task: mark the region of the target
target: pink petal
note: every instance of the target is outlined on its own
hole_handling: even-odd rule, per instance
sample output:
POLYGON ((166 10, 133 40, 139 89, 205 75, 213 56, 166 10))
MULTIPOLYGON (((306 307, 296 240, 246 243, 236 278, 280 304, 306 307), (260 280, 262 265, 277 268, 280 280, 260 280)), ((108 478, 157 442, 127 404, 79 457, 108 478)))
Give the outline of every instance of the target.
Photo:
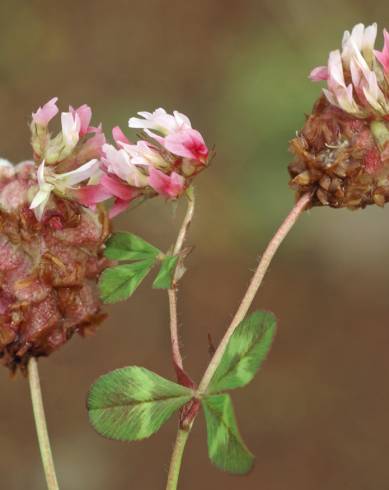
POLYGON ((319 81, 323 81, 328 79, 329 75, 327 66, 319 66, 315 68, 314 68, 309 75, 309 79, 316 82, 319 81))
POLYGON ((114 218, 123 212, 127 210, 131 202, 131 200, 127 200, 116 199, 114 203, 109 212, 109 218, 112 219, 114 218))
POLYGON ((388 30, 387 32, 385 28, 384 33, 384 46, 382 52, 378 51, 379 50, 374 50, 374 53, 376 57, 383 67, 386 75, 389 71, 389 35, 388 30))
POLYGON ((92 111, 90 107, 85 104, 79 107, 80 108, 74 109, 73 107, 69 107, 69 110, 73 115, 78 114, 80 121, 80 129, 79 136, 82 137, 89 132, 89 126, 92 116, 92 111))
POLYGON ((103 152, 103 145, 107 142, 104 133, 100 132, 95 132, 95 134, 85 141, 81 147, 78 153, 78 160, 83 161, 87 161, 91 159, 96 158, 101 159, 103 152))
POLYGON ((58 97, 54 97, 48 102, 37 110, 36 113, 32 113, 32 118, 34 123, 44 126, 47 126, 51 119, 57 114, 59 110, 56 104, 58 100, 58 97))
POLYGON ((118 146, 119 147, 120 147, 119 143, 131 144, 128 138, 125 135, 119 126, 117 126, 112 129, 112 135, 115 142, 118 146))
POLYGON ((153 167, 150 167, 149 172, 149 184, 156 192, 165 197, 170 198, 175 198, 179 196, 184 191, 185 185, 185 179, 180 175, 174 172, 169 176, 158 170, 153 167))
POLYGON ((104 175, 101 180, 101 185, 114 196, 122 200, 129 200, 133 199, 135 195, 138 195, 138 192, 136 191, 117 177, 113 175, 104 175))
POLYGON ((84 186, 74 191, 76 198, 79 202, 85 206, 92 206, 96 204, 104 201, 112 197, 112 194, 105 188, 100 184, 96 185, 90 185, 84 186))
POLYGON ((187 129, 171 134, 164 139, 164 147, 170 152, 178 156, 199 161, 203 163, 205 162, 208 156, 208 149, 201 134, 197 130, 191 129, 187 129))

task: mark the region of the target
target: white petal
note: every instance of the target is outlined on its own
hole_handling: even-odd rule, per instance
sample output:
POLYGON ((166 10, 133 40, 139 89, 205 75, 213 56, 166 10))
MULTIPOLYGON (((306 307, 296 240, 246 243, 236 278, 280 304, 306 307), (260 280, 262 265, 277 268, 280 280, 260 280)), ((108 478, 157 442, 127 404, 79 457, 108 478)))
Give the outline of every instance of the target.
POLYGON ((377 34, 377 23, 373 23, 372 25, 368 26, 365 30, 363 38, 362 46, 362 50, 373 50, 374 47, 377 34))
POLYGON ((37 174, 38 183, 40 187, 44 185, 45 183, 45 160, 43 160, 38 169, 37 174))
POLYGON ((188 129, 192 128, 190 119, 185 115, 177 111, 174 111, 173 113, 178 125, 188 129))
POLYGON ((343 36, 342 43, 342 48, 344 49, 347 45, 348 41, 350 37, 350 33, 349 31, 345 31, 343 36))
POLYGON ((353 39, 350 39, 350 59, 349 61, 351 65, 351 60, 353 60, 356 64, 362 73, 365 78, 367 80, 371 71, 365 59, 362 55, 359 49, 353 39))
POLYGON ((43 205, 43 204, 46 205, 50 197, 51 192, 53 188, 51 185, 49 190, 48 186, 45 190, 40 189, 34 197, 30 205, 30 209, 35 209, 43 205))
POLYGON ((8 160, 1 158, 0 159, 0 167, 12 168, 14 167, 8 160))
POLYGON ((368 88, 364 86, 363 91, 365 96, 368 102, 373 108, 379 112, 383 112, 381 107, 374 95, 370 93, 368 88))
POLYGON ((96 158, 88 162, 80 167, 72 171, 65 173, 56 175, 54 179, 63 181, 67 187, 70 187, 88 179, 98 170, 99 166, 99 162, 96 158))
POLYGON ((107 144, 103 146, 103 150, 106 156, 106 162, 108 171, 118 176, 121 180, 127 181, 131 171, 132 164, 130 160, 130 157, 124 149, 117 150, 113 145, 107 144))
POLYGON ((330 82, 333 81, 337 84, 345 87, 345 83, 341 55, 339 49, 334 51, 330 52, 328 63, 329 79, 330 82))
POLYGON ((334 95, 331 91, 324 88, 323 87, 323 92, 325 96, 329 102, 331 104, 337 107, 338 107, 338 104, 336 99, 334 95))
POLYGON ((351 32, 350 41, 352 40, 357 46, 359 50, 360 49, 362 48, 362 45, 364 34, 365 29, 364 24, 360 23, 356 25, 355 25, 351 32))
POLYGON ((131 117, 128 122, 128 126, 131 128, 139 129, 148 128, 150 125, 150 121, 147 119, 140 119, 135 117, 131 117))
POLYGON ((74 147, 78 143, 81 124, 81 122, 78 114, 73 114, 70 112, 66 113, 62 113, 61 118, 62 132, 65 143, 68 147, 74 147))
POLYGON ((358 87, 360 83, 362 77, 362 73, 355 60, 351 58, 350 63, 350 69, 352 81, 355 87, 358 87))

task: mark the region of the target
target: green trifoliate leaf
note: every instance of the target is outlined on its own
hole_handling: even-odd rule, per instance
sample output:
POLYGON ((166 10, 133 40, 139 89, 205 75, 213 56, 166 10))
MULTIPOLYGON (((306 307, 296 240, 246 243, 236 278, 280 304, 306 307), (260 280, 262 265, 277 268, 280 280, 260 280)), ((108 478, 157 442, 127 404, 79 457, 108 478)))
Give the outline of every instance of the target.
POLYGON ((161 251, 141 238, 133 234, 125 232, 119 232, 114 234, 107 240, 105 252, 106 257, 113 260, 141 260, 155 258, 161 253, 161 251))
POLYGON ((177 263, 179 256, 171 256, 167 255, 162 261, 161 267, 155 280, 152 287, 159 289, 169 289, 172 285, 174 275, 177 263))
POLYGON ((213 393, 245 386, 252 380, 270 349, 276 328, 276 320, 273 314, 269 312, 255 312, 243 320, 236 329, 229 342, 219 365, 209 385, 208 392, 213 393))
POLYGON ((146 438, 158 431, 161 426, 165 423, 176 410, 180 408, 192 398, 193 394, 191 390, 168 380, 142 367, 131 366, 113 371, 99 378, 92 386, 88 396, 88 408, 90 421, 95 430, 105 437, 125 441, 132 441, 146 438))
POLYGON ((202 400, 202 404, 205 416, 207 429, 208 450, 209 456, 214 465, 222 470, 237 474, 244 474, 250 471, 254 462, 254 456, 248 449, 242 439, 238 429, 230 396, 226 394, 208 396, 202 400))
POLYGON ((113 303, 125 300, 132 295, 135 290, 146 276, 152 268, 155 262, 154 258, 147 260, 121 265, 106 269, 102 274, 99 281, 99 286, 101 298, 104 303, 113 303))

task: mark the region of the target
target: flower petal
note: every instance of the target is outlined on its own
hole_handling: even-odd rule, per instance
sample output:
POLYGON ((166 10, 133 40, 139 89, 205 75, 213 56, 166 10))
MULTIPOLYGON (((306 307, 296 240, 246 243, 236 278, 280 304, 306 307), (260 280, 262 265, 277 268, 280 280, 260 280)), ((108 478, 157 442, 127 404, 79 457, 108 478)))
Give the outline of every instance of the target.
POLYGON ((55 178, 64 182, 66 186, 70 187, 88 179, 92 177, 100 167, 100 163, 97 159, 93 159, 76 169, 72 171, 65 173, 56 175, 55 178))
POLYGON ((309 75, 309 79, 313 81, 322 81, 327 80, 329 75, 327 66, 318 66, 311 71, 309 75))
POLYGON ((169 176, 158 170, 150 166, 149 173, 149 183, 152 188, 158 193, 163 196, 169 198, 175 198, 179 196, 184 191, 185 187, 185 179, 180 175, 174 172, 169 176))
POLYGON ((131 200, 137 192, 126 184, 121 180, 115 176, 111 175, 104 175, 101 180, 102 186, 114 196, 119 198, 123 200, 131 200))
POLYGON ((34 123, 43 126, 47 126, 51 119, 55 117, 59 110, 57 106, 58 97, 54 97, 41 107, 34 113, 32 113, 32 118, 34 123))
POLYGON ((127 210, 131 202, 131 200, 126 200, 116 199, 114 203, 109 212, 109 218, 112 219, 116 217, 120 214, 127 210))

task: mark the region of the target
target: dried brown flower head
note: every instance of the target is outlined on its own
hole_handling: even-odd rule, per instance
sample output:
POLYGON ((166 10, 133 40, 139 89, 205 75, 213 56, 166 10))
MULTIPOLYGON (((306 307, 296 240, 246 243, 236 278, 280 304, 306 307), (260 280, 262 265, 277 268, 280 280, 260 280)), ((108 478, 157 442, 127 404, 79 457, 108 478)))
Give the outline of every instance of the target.
POLYGON ((97 279, 105 263, 102 253, 103 244, 108 234, 108 223, 104 210, 94 212, 81 206, 76 202, 54 196, 44 218, 39 222, 29 207, 32 193, 36 192, 36 166, 30 161, 13 167, 4 162, 0 162, 0 239, 0 356, 2 363, 14 371, 19 367, 24 369, 30 357, 46 356, 61 347, 76 332, 85 335, 102 319, 101 307, 96 286, 97 279))

